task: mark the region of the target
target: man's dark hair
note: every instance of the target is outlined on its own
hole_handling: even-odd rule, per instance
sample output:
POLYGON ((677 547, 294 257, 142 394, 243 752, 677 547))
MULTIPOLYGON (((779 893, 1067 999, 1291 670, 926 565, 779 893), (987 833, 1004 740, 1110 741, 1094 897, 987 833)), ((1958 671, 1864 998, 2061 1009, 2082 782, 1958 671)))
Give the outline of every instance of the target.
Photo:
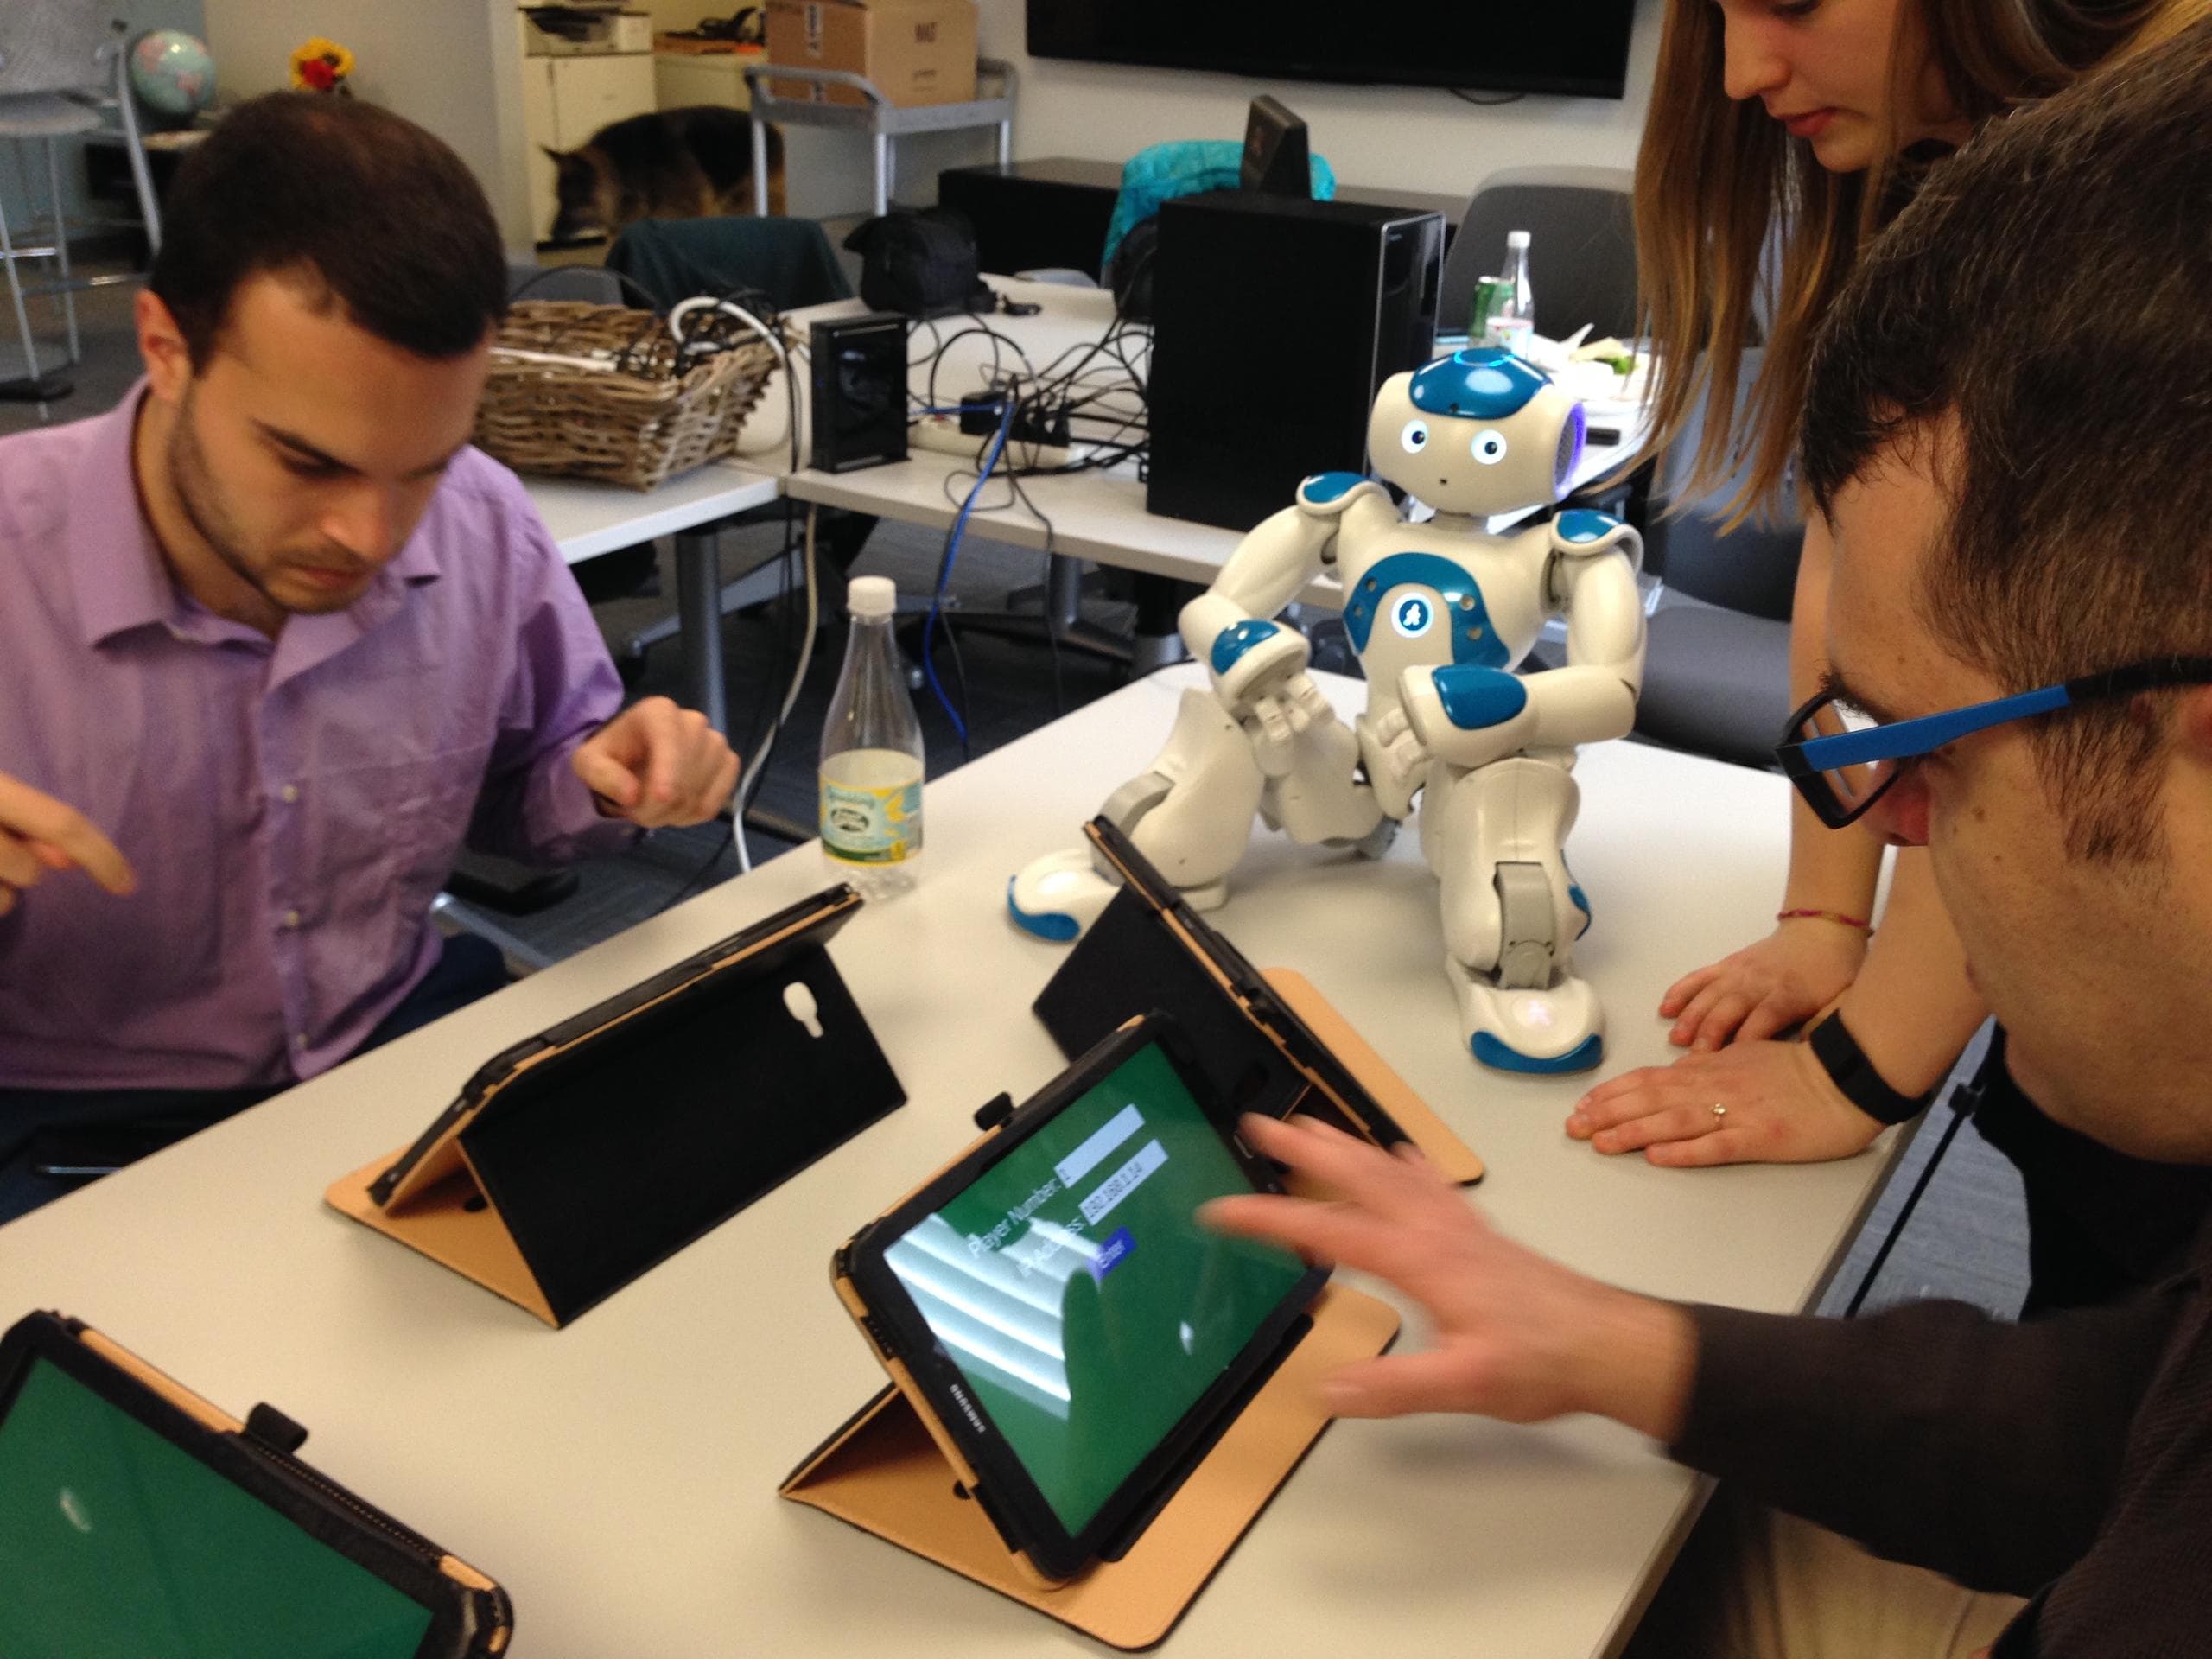
MULTIPOLYGON (((2163 654, 2212 656, 2212 17, 2031 108, 1997 121, 1936 171, 1918 198, 1872 246, 1827 321, 1815 346, 1802 435, 1803 474, 1824 511, 1840 490, 1900 451, 1929 460, 1951 511, 1948 525, 1932 526, 1918 598, 1933 630, 1960 658, 2014 691, 2163 654)), ((2160 845, 2154 813, 2169 699, 2071 711, 2032 728, 2075 857, 2143 859, 2160 845)))
POLYGON ((295 272, 322 287, 353 322, 387 342, 428 359, 454 358, 476 346, 506 308, 507 274, 501 238, 483 191, 461 160, 441 140, 402 118, 367 103, 324 94, 282 92, 258 98, 233 109, 180 168, 164 200, 162 245, 149 281, 182 331, 195 369, 204 367, 215 347, 236 291, 248 277, 268 272, 295 272))

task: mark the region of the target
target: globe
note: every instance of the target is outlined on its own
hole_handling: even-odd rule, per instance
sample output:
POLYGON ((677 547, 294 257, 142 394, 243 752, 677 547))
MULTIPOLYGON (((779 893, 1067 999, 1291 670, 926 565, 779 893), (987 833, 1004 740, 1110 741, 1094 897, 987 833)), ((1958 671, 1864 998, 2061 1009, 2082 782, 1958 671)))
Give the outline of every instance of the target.
POLYGON ((178 29, 154 29, 140 37, 130 48, 129 79, 138 97, 151 111, 173 120, 186 121, 212 103, 215 90, 215 67, 205 45, 196 38, 178 29))

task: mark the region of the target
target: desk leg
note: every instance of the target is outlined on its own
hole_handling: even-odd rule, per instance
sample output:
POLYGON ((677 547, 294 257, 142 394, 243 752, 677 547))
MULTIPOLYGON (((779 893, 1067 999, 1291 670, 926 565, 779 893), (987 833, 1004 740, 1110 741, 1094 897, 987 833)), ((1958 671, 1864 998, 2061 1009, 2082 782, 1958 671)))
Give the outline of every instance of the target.
POLYGON ((714 526, 678 532, 673 538, 685 702, 703 713, 713 728, 728 736, 725 670, 722 645, 718 535, 714 526))
POLYGON ((1163 666, 1185 659, 1189 654, 1179 633, 1179 617, 1184 605, 1205 590, 1196 584, 1147 574, 1137 575, 1133 586, 1138 607, 1130 668, 1131 677, 1141 677, 1163 666))

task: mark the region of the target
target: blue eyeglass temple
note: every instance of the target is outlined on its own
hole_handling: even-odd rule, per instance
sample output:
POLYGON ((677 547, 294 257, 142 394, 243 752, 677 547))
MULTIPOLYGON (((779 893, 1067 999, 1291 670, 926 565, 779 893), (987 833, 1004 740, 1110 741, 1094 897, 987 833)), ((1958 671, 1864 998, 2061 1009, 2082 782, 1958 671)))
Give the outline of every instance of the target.
POLYGON ((2073 699, 2067 684, 2059 684, 1859 731, 1806 740, 1794 746, 1808 767, 1822 772, 1924 753, 1976 731, 2071 705, 2073 699))

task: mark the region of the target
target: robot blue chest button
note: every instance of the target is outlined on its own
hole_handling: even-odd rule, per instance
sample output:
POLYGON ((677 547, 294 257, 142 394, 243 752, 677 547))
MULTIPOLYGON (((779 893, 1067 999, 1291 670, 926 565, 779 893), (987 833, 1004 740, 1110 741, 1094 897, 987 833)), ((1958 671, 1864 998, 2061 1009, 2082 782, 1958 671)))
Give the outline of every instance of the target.
POLYGON ((1297 493, 1300 504, 1315 506, 1325 505, 1341 499, 1346 493, 1365 480, 1363 474, 1350 472, 1336 471, 1313 475, 1302 480, 1297 493))
MULTIPOLYGON (((1465 567, 1435 554, 1406 551, 1379 560, 1360 576, 1344 611, 1348 633, 1356 653, 1366 653, 1382 600, 1405 585, 1426 588, 1438 595, 1448 619, 1452 661, 1503 670, 1510 659, 1510 652, 1492 626, 1478 583, 1465 567)), ((1410 629, 1397 606, 1391 607, 1402 634, 1427 633, 1427 616, 1418 629, 1410 629)))

